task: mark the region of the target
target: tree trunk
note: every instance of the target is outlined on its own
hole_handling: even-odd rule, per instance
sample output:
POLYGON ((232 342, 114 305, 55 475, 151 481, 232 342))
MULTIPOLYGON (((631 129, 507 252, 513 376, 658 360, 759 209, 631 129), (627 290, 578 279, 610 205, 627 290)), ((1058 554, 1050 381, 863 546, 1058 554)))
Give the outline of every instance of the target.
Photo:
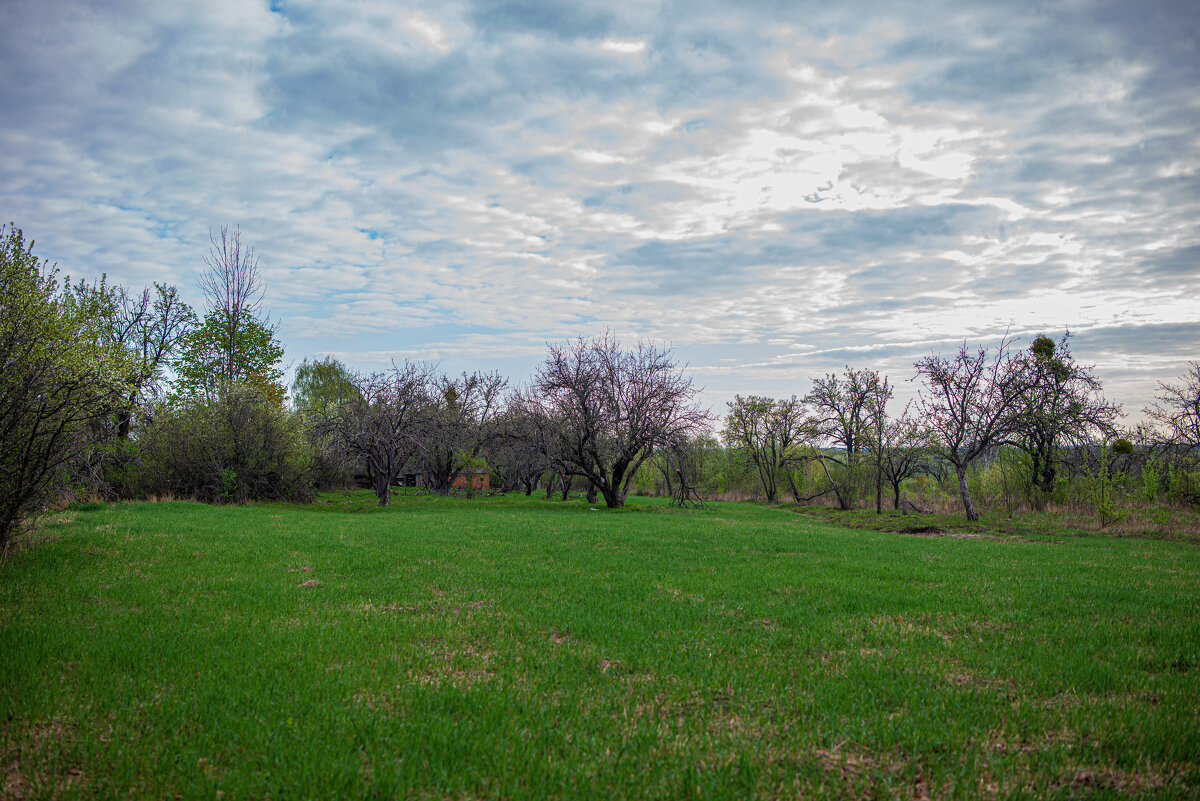
POLYGON ((566 501, 573 486, 574 476, 567 475, 563 475, 560 477, 561 483, 561 500, 566 501))
POLYGON ((596 484, 589 479, 586 498, 589 504, 596 504, 598 496, 596 484))
POLYGON ((374 484, 380 506, 390 506, 391 486, 390 476, 388 476, 382 471, 376 471, 374 477, 374 484))
POLYGON ((959 483, 960 491, 967 520, 972 521, 978 521, 979 515, 974 506, 971 498, 967 483, 966 470, 965 466, 961 466, 956 465, 955 468, 959 483))
POLYGON ((900 507, 900 482, 893 482, 894 498, 894 509, 899 511, 900 507))
MULTIPOLYGON (((607 508, 618 508, 624 506, 624 493, 619 485, 608 488, 603 488, 602 492, 607 508)), ((593 499, 588 502, 595 503, 595 489, 593 484, 593 499)))
POLYGON ((554 492, 556 483, 559 477, 556 472, 551 474, 551 476, 547 483, 546 490, 546 500, 552 499, 554 492))
POLYGON ((1043 466, 1040 484, 1042 490, 1048 495, 1053 493, 1056 472, 1052 458, 1046 458, 1043 463, 1043 466))
POLYGON ((882 510, 882 482, 883 478, 882 473, 881 462, 878 453, 875 468, 875 490, 876 510, 877 514, 881 514, 882 510))
POLYGON ((531 480, 524 480, 523 482, 525 486, 525 496, 528 497, 532 495, 534 482, 530 479, 531 480))

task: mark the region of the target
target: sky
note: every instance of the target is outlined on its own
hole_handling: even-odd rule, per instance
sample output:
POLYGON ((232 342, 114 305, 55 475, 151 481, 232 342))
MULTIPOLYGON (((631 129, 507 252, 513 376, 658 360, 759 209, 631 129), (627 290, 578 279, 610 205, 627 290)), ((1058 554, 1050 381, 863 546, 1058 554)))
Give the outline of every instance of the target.
POLYGON ((1175 380, 1200 356, 1200 10, 1195 2, 637 2, 222 0, 199 2, 0 0, 0 219, 14 222, 63 273, 140 287, 155 281, 173 284, 196 306, 210 231, 236 225, 256 252, 289 366, 329 354, 364 372, 404 358, 438 361, 443 371, 498 370, 519 384, 543 361, 547 344, 610 330, 627 343, 642 338, 672 348, 717 415, 734 394, 804 395, 815 377, 849 366, 883 371, 897 388, 896 409, 915 394, 914 360, 1010 336, 1023 348, 1038 334, 1072 333, 1071 347, 1135 421, 1162 381, 1175 380))

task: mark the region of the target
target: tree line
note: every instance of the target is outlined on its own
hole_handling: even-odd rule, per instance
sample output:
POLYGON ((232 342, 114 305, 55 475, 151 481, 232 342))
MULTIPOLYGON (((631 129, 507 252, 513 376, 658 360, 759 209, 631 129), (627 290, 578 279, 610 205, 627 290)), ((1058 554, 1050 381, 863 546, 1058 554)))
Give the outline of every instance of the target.
POLYGON ((174 496, 221 503, 265 499, 308 500, 316 490, 368 483, 384 506, 405 474, 420 473, 429 492, 449 492, 458 479, 489 471, 502 491, 584 492, 590 501, 618 507, 648 483, 683 497, 689 489, 712 493, 733 477, 767 501, 833 502, 845 509, 868 502, 900 508, 904 487, 921 477, 953 478, 966 517, 980 516, 971 488, 972 469, 1004 453, 1019 453, 1026 500, 1036 505, 1052 497, 1063 473, 1111 474, 1116 459, 1153 458, 1154 469, 1182 477, 1181 497, 1193 500, 1200 434, 1200 367, 1195 362, 1180 383, 1162 383, 1146 424, 1131 432, 1119 428, 1120 407, 1106 400, 1092 368, 1073 359, 1069 336, 1037 338, 1023 351, 1006 338, 996 349, 963 346, 950 356, 931 354, 913 365, 922 391, 898 416, 888 412, 894 386, 876 370, 851 368, 814 379, 807 395, 782 399, 739 394, 728 405, 718 440, 712 415, 698 404, 698 388, 670 350, 639 341, 627 347, 609 332, 552 346, 532 377, 518 387, 494 371, 444 375, 434 365, 408 361, 363 374, 332 358, 301 362, 290 389, 282 384, 284 349, 264 304, 264 284, 255 252, 236 227, 212 233, 200 285, 206 306, 198 312, 182 301, 176 288, 158 283, 136 292, 107 282, 73 282, 34 255, 20 228, 0 227, 0 551, 26 519, 58 495, 80 491, 110 499, 174 496))

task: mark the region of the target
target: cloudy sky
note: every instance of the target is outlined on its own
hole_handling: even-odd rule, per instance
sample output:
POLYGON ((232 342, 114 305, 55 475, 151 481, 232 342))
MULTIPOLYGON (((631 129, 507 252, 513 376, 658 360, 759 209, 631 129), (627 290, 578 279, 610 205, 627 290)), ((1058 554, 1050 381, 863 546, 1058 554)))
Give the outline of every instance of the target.
POLYGON ((1074 354, 1095 366, 1109 394, 1134 413, 1200 354, 1200 10, 1195 2, 645 2, 225 0, 194 2, 4 0, 0 44, 0 215, 37 240, 36 250, 75 277, 106 274, 127 286, 174 282, 193 303, 210 228, 237 224, 258 253, 289 362, 331 353, 360 369, 379 368, 393 358, 439 359, 444 370, 496 368, 518 380, 530 374, 549 342, 610 329, 674 346, 718 412, 734 392, 782 396, 807 392, 810 377, 848 365, 881 369, 910 396, 914 359, 961 344, 1072 330, 1074 354))

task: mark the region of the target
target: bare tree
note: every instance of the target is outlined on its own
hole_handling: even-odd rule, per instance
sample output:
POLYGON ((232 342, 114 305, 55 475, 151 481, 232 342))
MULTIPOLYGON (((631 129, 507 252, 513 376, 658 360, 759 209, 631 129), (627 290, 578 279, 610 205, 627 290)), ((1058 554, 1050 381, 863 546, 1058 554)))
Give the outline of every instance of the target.
POLYGON ((1014 432, 1019 417, 1023 392, 1020 373, 1009 354, 1009 340, 1006 336, 994 351, 978 348, 972 352, 964 342, 953 359, 931 354, 915 363, 916 373, 924 378, 927 389, 919 394, 918 405, 922 418, 934 433, 936 453, 955 468, 967 520, 979 520, 979 515, 970 496, 966 475, 969 465, 990 448, 1002 442, 1014 432))
POLYGON ((537 423, 522 405, 518 393, 513 393, 502 412, 494 418, 488 426, 489 431, 485 436, 484 452, 489 463, 494 466, 501 476, 503 491, 508 492, 521 488, 527 496, 531 495, 539 478, 551 468, 550 463, 539 444, 537 423))
MULTIPOLYGON (((492 432, 490 423, 502 410, 503 393, 508 381, 496 373, 473 373, 469 375, 465 372, 456 380, 445 376, 435 378, 430 389, 431 406, 424 418, 420 440, 421 459, 427 486, 435 492, 445 494, 479 456, 492 432)), ((468 489, 472 486, 468 475, 468 489)))
POLYGON ((593 490, 602 494, 608 507, 623 507, 631 479, 641 464, 659 448, 707 428, 709 415, 694 403, 698 392, 667 351, 639 341, 631 351, 622 350, 619 342, 609 332, 591 339, 580 339, 566 345, 551 345, 546 362, 539 369, 534 380, 535 399, 548 419, 561 422, 558 439, 567 472, 586 478, 593 490))
POLYGON ((381 506, 390 505, 391 488, 406 467, 419 453, 423 423, 430 407, 429 389, 430 369, 423 365, 406 362, 402 365, 393 364, 391 370, 353 378, 354 395, 327 406, 331 412, 324 422, 326 429, 336 434, 348 451, 365 464, 381 506))
POLYGON ((113 345, 130 355, 133 369, 129 378, 130 393, 127 397, 127 406, 119 412, 118 435, 121 439, 128 439, 133 416, 145 398, 158 392, 167 366, 196 322, 196 316, 191 307, 180 299, 176 287, 157 283, 134 296, 121 289, 119 303, 110 336, 113 345))
POLYGON ((932 455, 932 434, 919 421, 909 416, 909 410, 905 409, 901 417, 886 421, 882 432, 878 452, 880 457, 879 468, 881 474, 893 491, 893 509, 900 509, 902 484, 906 479, 930 472, 932 455))
POLYGON ((1194 456, 1200 451, 1200 362, 1189 362, 1189 369, 1179 384, 1159 382, 1154 404, 1142 410, 1155 429, 1155 439, 1172 447, 1177 453, 1194 456))
POLYGON ((239 225, 231 233, 228 226, 221 226, 218 237, 210 231, 210 250, 202 259, 209 270, 198 279, 199 287, 205 296, 210 310, 218 313, 226 320, 225 339, 220 345, 224 359, 224 373, 229 376, 236 375, 236 352, 239 330, 248 318, 257 318, 265 295, 265 287, 259 268, 259 263, 253 247, 243 245, 239 225))
POLYGON ((1011 443, 1025 451, 1031 457, 1033 483, 1045 494, 1053 492, 1060 447, 1064 445, 1085 445, 1098 436, 1104 440, 1114 435, 1116 418, 1121 415, 1120 405, 1107 402, 1101 394, 1102 384, 1092 373, 1092 367, 1078 364, 1071 355, 1068 342, 1070 335, 1067 331, 1057 343, 1045 336, 1037 336, 1028 351, 1015 357, 1016 367, 1020 374, 1021 402, 1011 443))
POLYGON ((805 432, 805 405, 794 396, 786 400, 776 400, 768 397, 735 395, 735 400, 726 404, 728 408, 723 435, 727 446, 741 452, 755 468, 768 503, 777 501, 779 478, 795 465, 797 458, 797 445, 803 440, 805 432))
POLYGON ((870 404, 873 390, 879 382, 879 374, 871 369, 856 370, 847 366, 843 378, 831 373, 823 378, 813 378, 813 387, 803 401, 813 408, 819 432, 827 441, 845 450, 848 456, 852 457, 860 451, 868 435, 870 404))
POLYGON ((815 442, 813 454, 817 458, 832 486, 841 509, 849 508, 853 493, 845 491, 844 484, 856 478, 860 454, 870 437, 872 399, 880 384, 879 372, 867 369, 856 370, 847 366, 842 378, 832 373, 823 378, 814 378, 812 391, 803 400, 812 406, 817 434, 823 442, 844 453, 844 460, 822 449, 815 442), (837 480, 829 469, 830 463, 844 467, 842 481, 837 480))

